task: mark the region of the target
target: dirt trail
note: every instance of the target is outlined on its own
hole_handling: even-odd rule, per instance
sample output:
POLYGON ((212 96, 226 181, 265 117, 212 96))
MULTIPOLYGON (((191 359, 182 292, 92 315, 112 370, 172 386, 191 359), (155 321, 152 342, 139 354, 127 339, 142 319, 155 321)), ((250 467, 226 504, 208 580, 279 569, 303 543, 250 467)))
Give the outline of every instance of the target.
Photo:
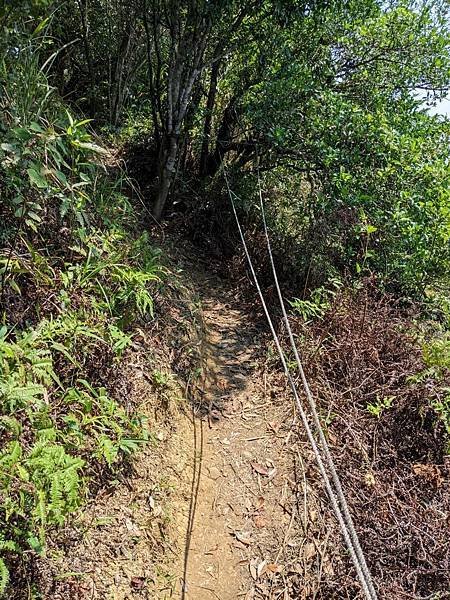
POLYGON ((140 399, 156 415, 151 427, 158 440, 157 445, 148 445, 134 458, 132 471, 112 488, 97 496, 68 532, 63 553, 48 563, 56 583, 47 599, 144 600, 275 600, 295 598, 315 598, 323 574, 332 574, 328 545, 329 526, 311 483, 311 473, 305 473, 309 459, 303 444, 290 429, 293 417, 292 403, 286 394, 283 376, 267 366, 267 332, 254 324, 230 288, 212 276, 195 273, 190 277, 199 285, 201 331, 200 340, 189 339, 192 347, 200 348, 201 368, 193 374, 187 389, 182 389, 173 374, 158 392, 146 365, 146 349, 158 345, 158 336, 142 337, 140 350, 129 358, 130 384, 129 394, 140 399), (164 405, 159 407, 155 391, 164 405))
POLYGON ((293 475, 292 455, 284 447, 290 438, 285 426, 292 418, 289 406, 276 401, 276 390, 269 388, 266 374, 261 368, 263 346, 260 333, 239 308, 232 294, 211 283, 203 286, 202 306, 205 330, 202 352, 203 358, 203 378, 200 398, 194 405, 195 416, 191 430, 191 440, 194 446, 192 459, 187 467, 192 481, 193 500, 187 512, 181 506, 179 532, 184 530, 185 546, 183 569, 175 596, 188 600, 198 600, 276 597, 277 575, 283 568, 280 559, 288 539, 288 531, 292 521, 293 502, 290 479, 293 475))
POLYGON ((214 597, 236 598, 248 588, 247 573, 236 565, 243 556, 235 546, 247 545, 250 540, 249 526, 242 501, 248 498, 247 509, 252 509, 251 500, 256 491, 249 492, 241 476, 243 461, 252 459, 257 439, 252 442, 245 440, 264 437, 266 432, 256 412, 262 400, 259 387, 252 377, 252 360, 256 352, 252 331, 239 311, 232 309, 228 303, 209 298, 202 304, 206 329, 206 339, 203 345, 204 359, 204 396, 200 406, 196 407, 199 414, 195 423, 196 431, 197 460, 195 476, 195 512, 192 508, 187 533, 183 597, 204 600, 214 597), (249 412, 254 412, 259 424, 249 423, 249 412))

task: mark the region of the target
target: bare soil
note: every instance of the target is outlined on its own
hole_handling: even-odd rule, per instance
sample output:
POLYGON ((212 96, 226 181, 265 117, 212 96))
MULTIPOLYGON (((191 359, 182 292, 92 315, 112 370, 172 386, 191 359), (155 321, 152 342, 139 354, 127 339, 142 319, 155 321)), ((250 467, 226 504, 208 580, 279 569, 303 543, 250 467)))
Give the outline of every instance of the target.
POLYGON ((178 580, 175 597, 197 600, 277 597, 286 590, 280 574, 286 569, 284 547, 291 542, 289 535, 297 502, 293 492, 294 455, 286 449, 290 436, 290 425, 293 416, 283 394, 279 397, 261 366, 264 345, 260 332, 249 322, 248 315, 234 308, 232 295, 219 298, 212 292, 202 305, 207 336, 203 346, 203 368, 205 376, 194 410, 193 431, 195 458, 191 463, 193 498, 187 514, 182 509, 179 514, 183 516, 181 530, 185 532, 183 571, 178 580))

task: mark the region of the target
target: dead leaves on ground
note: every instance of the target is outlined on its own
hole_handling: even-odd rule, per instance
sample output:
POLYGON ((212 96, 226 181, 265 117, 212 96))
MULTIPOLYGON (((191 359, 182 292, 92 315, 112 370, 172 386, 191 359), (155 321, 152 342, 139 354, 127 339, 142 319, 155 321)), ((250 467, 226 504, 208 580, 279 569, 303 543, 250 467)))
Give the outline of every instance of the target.
POLYGON ((252 558, 249 563, 249 571, 252 578, 255 583, 253 587, 248 591, 246 597, 245 595, 246 600, 252 600, 256 598, 256 594, 258 593, 258 597, 268 597, 270 592, 270 587, 267 580, 269 580, 274 576, 284 571, 284 567, 282 565, 271 563, 266 560, 262 560, 258 558, 252 558))
POLYGON ((261 529, 267 526, 267 520, 264 515, 259 514, 255 514, 253 518, 253 522, 255 526, 257 529, 261 529))
POLYGON ((243 532, 235 531, 234 534, 236 540, 245 546, 248 546, 252 544, 252 540, 249 532, 243 532))
POLYGON ((254 471, 260 475, 269 478, 269 480, 273 478, 275 475, 277 471, 276 467, 275 467, 272 462, 272 467, 267 467, 259 463, 253 462, 251 462, 251 466, 254 471))
POLYGON ((415 475, 424 478, 435 486, 435 488, 440 488, 444 480, 442 474, 438 466, 434 464, 425 464, 417 463, 412 465, 412 469, 415 475))
POLYGON ((261 560, 257 558, 253 558, 249 564, 249 569, 251 576, 254 581, 261 579, 264 575, 269 574, 274 574, 279 573, 283 571, 283 567, 280 565, 274 563, 270 563, 266 560, 261 560))

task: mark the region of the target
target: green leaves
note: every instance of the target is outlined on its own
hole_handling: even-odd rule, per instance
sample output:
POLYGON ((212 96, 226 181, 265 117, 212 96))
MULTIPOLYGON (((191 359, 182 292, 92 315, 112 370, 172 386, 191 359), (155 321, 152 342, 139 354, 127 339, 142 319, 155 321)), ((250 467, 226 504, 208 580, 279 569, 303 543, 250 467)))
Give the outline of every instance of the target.
MULTIPOLYGON (((11 527, 19 541, 29 543, 33 549, 42 551, 45 541, 46 528, 53 525, 61 525, 69 514, 76 510, 82 499, 80 492, 81 481, 79 473, 84 464, 81 459, 70 456, 61 445, 53 444, 46 441, 39 441, 32 447, 26 450, 15 440, 4 447, 0 453, 0 484, 7 508, 2 528, 9 529, 9 523, 20 518, 24 520, 21 528, 11 527)), ((20 551, 20 544, 15 543, 13 551, 20 551)))
MULTIPOLYGON (((298 253, 287 259, 300 278, 307 278, 310 263, 320 264, 319 285, 329 269, 349 270, 354 274, 375 273, 387 286, 410 296, 420 296, 428 283, 444 278, 450 269, 448 169, 449 125, 425 114, 417 90, 426 88, 429 99, 438 98, 450 85, 449 8, 440 2, 433 4, 394 3, 384 6, 374 1, 345 4, 314 5, 308 14, 294 11, 282 28, 274 16, 261 23, 261 37, 243 44, 229 61, 221 86, 226 89, 238 117, 233 126, 233 147, 246 146, 249 137, 257 142, 264 181, 272 206, 273 225, 283 239, 282 248, 297 249, 298 253), (366 212, 368 226, 363 230, 359 218, 361 208, 366 212)), ((227 157, 238 165, 242 189, 254 187, 254 178, 243 175, 241 155, 230 152, 227 157)), ((251 205, 256 197, 247 192, 246 200, 251 205)), ((217 121, 226 117, 217 110, 217 121)))
POLYGON ((133 333, 123 329, 140 316, 152 314, 154 290, 162 270, 147 236, 135 241, 135 217, 120 176, 112 180, 98 160, 108 153, 88 130, 90 119, 80 119, 66 110, 45 76, 57 53, 41 61, 38 49, 49 41, 43 34, 48 24, 44 19, 31 34, 31 20, 27 18, 28 36, 21 32, 22 20, 1 31, 8 37, 0 40, 0 78, 3 86, 0 98, 0 177, 2 200, 0 271, 5 302, 0 341, 0 596, 6 592, 9 579, 7 565, 11 556, 45 552, 48 528, 62 526, 85 501, 88 481, 102 473, 117 473, 126 458, 148 439, 146 421, 127 404, 127 411, 106 389, 93 384, 103 366, 110 367, 132 343, 133 333))
POLYGON ((313 290, 308 300, 304 299, 294 298, 290 303, 293 310, 301 316, 305 322, 315 319, 322 319, 331 306, 333 300, 339 290, 342 286, 342 282, 336 278, 330 278, 327 285, 319 287, 313 290))
POLYGON ((34 185, 39 189, 45 189, 48 185, 47 181, 35 167, 27 169, 27 173, 31 183, 34 185))
POLYGON ((84 150, 88 150, 90 152, 97 154, 108 155, 108 151, 103 148, 100 146, 92 142, 73 141, 72 143, 74 147, 84 150))
MULTIPOLYGON (((74 217, 83 227, 87 222, 86 204, 90 201, 89 191, 93 184, 92 172, 96 169, 88 160, 93 155, 103 155, 107 152, 94 142, 86 129, 89 119, 75 121, 69 113, 56 119, 50 124, 45 120, 34 119, 20 127, 12 127, 7 119, 8 111, 0 119, 0 124, 7 132, 6 139, 1 143, 0 160, 0 175, 6 187, 4 200, 21 227, 29 228, 38 234, 47 207, 56 199, 60 204, 60 215, 67 220, 74 217)), ((16 89, 11 97, 15 99, 16 89)))
POLYGON ((127 455, 135 451, 148 437, 145 427, 145 421, 135 414, 128 414, 123 407, 109 396, 105 388, 96 388, 83 378, 78 379, 72 388, 63 384, 55 369, 54 358, 60 363, 62 356, 78 373, 81 369, 80 362, 74 358, 80 354, 79 343, 86 352, 86 338, 96 344, 110 345, 118 355, 132 339, 112 325, 107 329, 89 327, 86 323, 69 315, 50 322, 43 321, 38 328, 18 335, 14 341, 8 341, 8 330, 2 326, 0 334, 0 437, 3 443, 0 448, 0 494, 2 498, 0 509, 0 532, 8 537, 9 542, 2 543, 0 537, 0 594, 4 592, 8 583, 8 572, 1 556, 8 552, 19 553, 30 548, 39 554, 45 550, 46 533, 49 527, 63 525, 68 517, 83 504, 85 497, 85 466, 94 462, 102 463, 112 469, 127 455))
POLYGON ((3 559, 0 556, 0 596, 1 598, 4 594, 6 590, 9 580, 9 572, 3 559))

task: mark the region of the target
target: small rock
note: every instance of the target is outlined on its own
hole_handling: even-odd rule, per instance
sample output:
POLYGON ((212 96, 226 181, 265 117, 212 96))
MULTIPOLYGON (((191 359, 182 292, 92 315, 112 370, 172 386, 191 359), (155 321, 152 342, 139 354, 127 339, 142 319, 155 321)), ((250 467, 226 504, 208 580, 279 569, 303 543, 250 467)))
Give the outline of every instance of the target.
POLYGON ((221 473, 218 468, 213 466, 209 468, 209 477, 214 480, 216 480, 221 477, 221 473))

